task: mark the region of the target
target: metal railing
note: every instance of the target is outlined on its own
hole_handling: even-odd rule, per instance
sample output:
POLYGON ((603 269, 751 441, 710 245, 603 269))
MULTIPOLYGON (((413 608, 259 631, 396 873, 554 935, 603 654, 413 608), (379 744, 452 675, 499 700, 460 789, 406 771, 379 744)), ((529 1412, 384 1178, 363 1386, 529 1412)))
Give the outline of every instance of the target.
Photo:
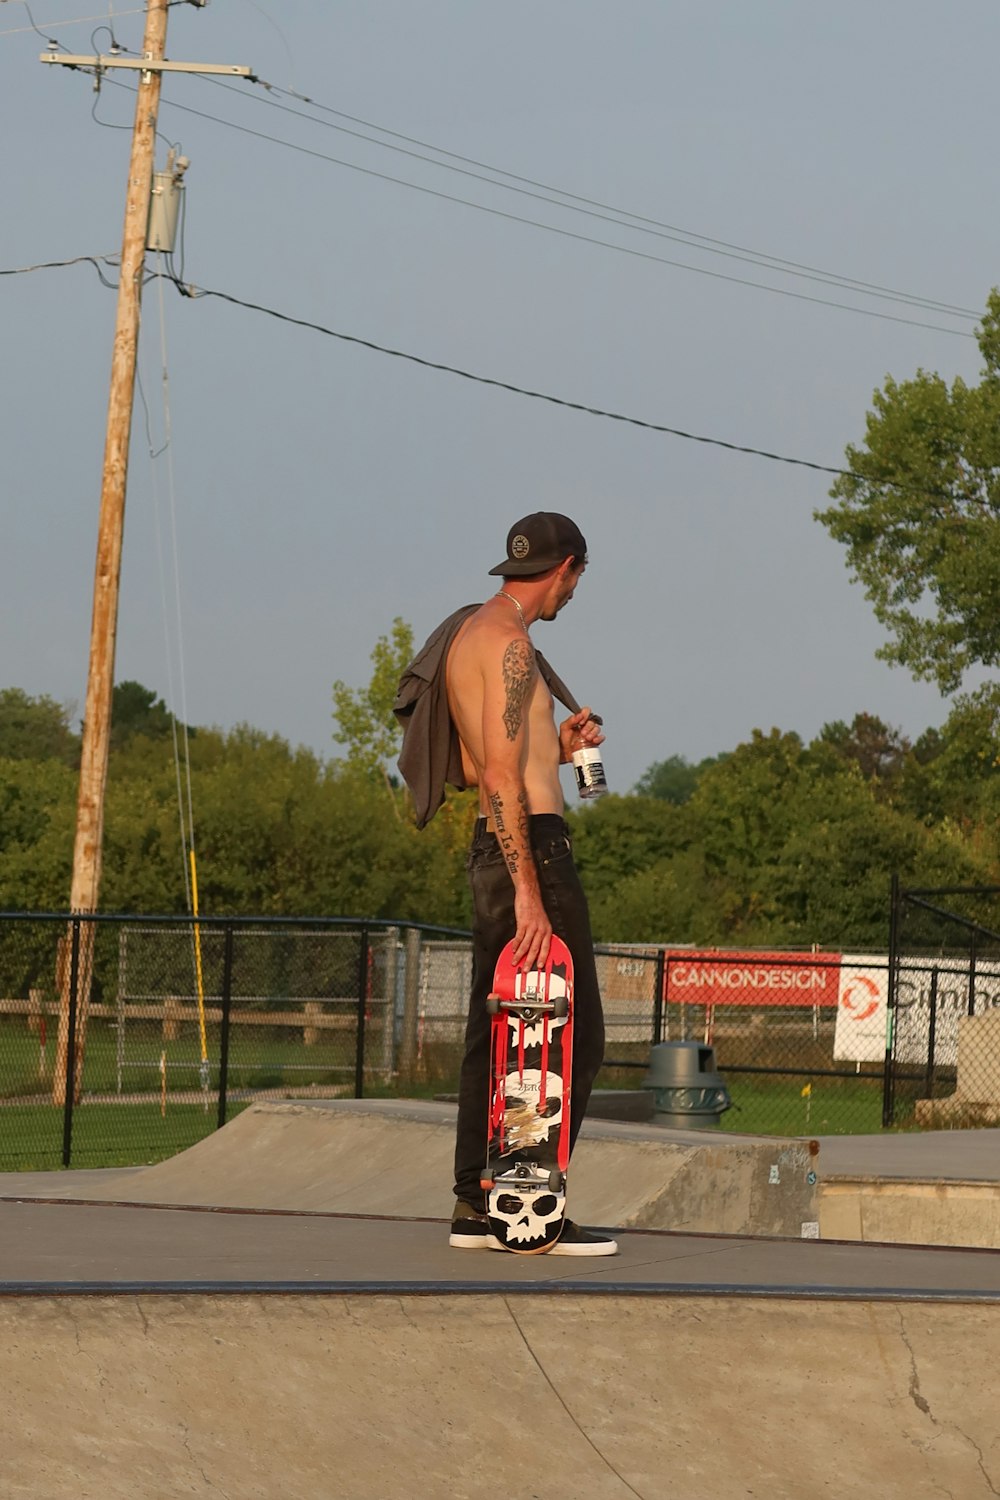
MULTIPOLYGON (((210 918, 0 913, 0 1169, 132 1164, 161 1159, 201 1139, 256 1099, 369 1096, 452 1097, 457 1089, 472 971, 471 935, 461 930, 373 919, 210 918)), ((597 1087, 641 1087, 652 1044, 695 1039, 712 1045, 735 1106, 722 1128, 774 1135, 870 1133, 887 1126, 914 1128, 984 1122, 962 1091, 962 1069, 977 1091, 994 1055, 1000 1073, 1000 1037, 967 1031, 964 1017, 1000 1016, 1000 938, 991 952, 992 929, 958 913, 945 931, 966 933, 965 949, 919 948, 911 915, 907 929, 897 913, 891 954, 695 949, 674 946, 598 945, 595 951, 607 1030, 606 1061, 597 1087)), ((908 893, 906 912, 927 914, 927 893, 908 893)))
POLYGON ((254 1099, 351 1096, 403 1090, 439 1073, 447 1080, 456 1069, 453 1032, 464 1025, 470 967, 468 934, 452 929, 365 919, 232 919, 0 913, 0 1170, 64 1165, 99 1166, 159 1159, 200 1139, 254 1099))
POLYGON ((1000 886, 907 889, 896 879, 892 880, 890 934, 890 976, 885 1051, 883 1125, 912 1122, 920 1128, 956 1128, 1000 1125, 1000 886))

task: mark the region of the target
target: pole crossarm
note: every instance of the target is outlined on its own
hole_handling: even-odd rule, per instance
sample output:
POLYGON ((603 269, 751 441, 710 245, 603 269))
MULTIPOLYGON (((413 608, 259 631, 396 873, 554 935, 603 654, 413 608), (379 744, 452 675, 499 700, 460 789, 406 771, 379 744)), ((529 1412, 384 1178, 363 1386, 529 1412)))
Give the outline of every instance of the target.
POLYGON ((255 76, 251 68, 238 65, 219 65, 203 63, 176 62, 152 58, 124 58, 113 55, 78 55, 52 51, 40 53, 39 62, 63 65, 72 68, 93 68, 103 71, 117 68, 146 72, 173 72, 233 76, 251 79, 255 76))

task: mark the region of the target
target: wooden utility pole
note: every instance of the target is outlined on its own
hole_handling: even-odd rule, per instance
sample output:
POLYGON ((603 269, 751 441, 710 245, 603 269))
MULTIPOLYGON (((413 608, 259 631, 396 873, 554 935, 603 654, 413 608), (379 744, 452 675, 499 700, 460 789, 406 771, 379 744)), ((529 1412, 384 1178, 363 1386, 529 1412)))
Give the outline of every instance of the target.
MULTIPOLYGON (((100 883, 105 786, 108 762, 122 542, 146 237, 153 173, 157 118, 162 76, 156 69, 140 72, 129 170, 104 455, 89 660, 70 903, 72 911, 95 912, 100 883)), ((168 0, 148 0, 142 59, 162 60, 166 41, 168 0)))
MULTIPOLYGON (((162 73, 154 68, 140 71, 127 189, 104 456, 89 657, 70 898, 71 911, 89 913, 97 910, 101 870, 105 791, 108 767, 123 528, 146 239, 162 73)), ((93 963, 94 924, 86 923, 81 930, 75 1033, 74 1094, 78 1094, 85 1039, 93 963)), ((64 1104, 69 1030, 69 964, 64 954, 60 966, 60 1019, 53 1094, 55 1104, 64 1104)), ((162 61, 166 43, 168 0, 147 0, 143 61, 162 61)))
MULTIPOLYGON (((164 62, 169 0, 147 0, 142 58, 78 57, 63 53, 42 53, 40 61, 95 69, 98 75, 110 68, 130 68, 140 73, 129 167, 105 443, 88 672, 70 898, 73 913, 92 913, 97 911, 101 872, 105 793, 109 753, 122 543, 142 290, 158 114, 163 70, 213 72, 250 77, 250 69, 164 62)), ((84 923, 81 931, 78 962, 74 1073, 74 1094, 79 1091, 93 964, 94 923, 84 923)), ((53 1095, 55 1103, 64 1103, 70 1010, 69 936, 62 941, 56 978, 60 993, 60 1022, 53 1095)))

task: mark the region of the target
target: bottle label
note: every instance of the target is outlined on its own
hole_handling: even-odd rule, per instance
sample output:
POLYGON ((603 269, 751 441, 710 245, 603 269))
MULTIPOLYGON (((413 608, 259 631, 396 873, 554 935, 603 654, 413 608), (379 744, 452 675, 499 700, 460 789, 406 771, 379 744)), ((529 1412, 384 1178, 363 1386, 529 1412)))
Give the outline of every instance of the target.
POLYGON ((601 751, 596 748, 587 748, 574 751, 572 758, 579 796, 584 799, 599 797, 608 792, 608 785, 606 780, 601 751))

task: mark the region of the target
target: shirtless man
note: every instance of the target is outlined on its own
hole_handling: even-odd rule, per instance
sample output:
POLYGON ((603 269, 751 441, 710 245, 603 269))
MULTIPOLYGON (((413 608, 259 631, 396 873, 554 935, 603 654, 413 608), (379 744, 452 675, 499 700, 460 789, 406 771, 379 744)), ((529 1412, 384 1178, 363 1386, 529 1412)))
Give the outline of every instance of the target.
MULTIPOLYGON (((500 949, 513 938, 515 960, 527 969, 545 960, 553 930, 565 940, 574 958, 574 1054, 571 1108, 571 1149, 603 1057, 604 1027, 586 900, 573 863, 558 769, 580 747, 600 745, 605 737, 586 706, 556 726, 552 697, 539 674, 528 628, 537 620, 551 620, 570 602, 586 566, 586 542, 576 525, 565 516, 540 511, 517 522, 508 535, 506 560, 490 571, 504 586, 461 625, 447 655, 446 680, 449 709, 461 743, 465 780, 479 788, 480 810, 468 863, 473 899, 474 966, 465 1053, 460 1080, 455 1165, 456 1204, 449 1244, 459 1248, 502 1248, 489 1232, 480 1174, 486 1157, 490 1022, 485 1006, 500 949)), ((617 1252, 615 1240, 568 1222, 551 1254, 606 1255, 617 1252)))

